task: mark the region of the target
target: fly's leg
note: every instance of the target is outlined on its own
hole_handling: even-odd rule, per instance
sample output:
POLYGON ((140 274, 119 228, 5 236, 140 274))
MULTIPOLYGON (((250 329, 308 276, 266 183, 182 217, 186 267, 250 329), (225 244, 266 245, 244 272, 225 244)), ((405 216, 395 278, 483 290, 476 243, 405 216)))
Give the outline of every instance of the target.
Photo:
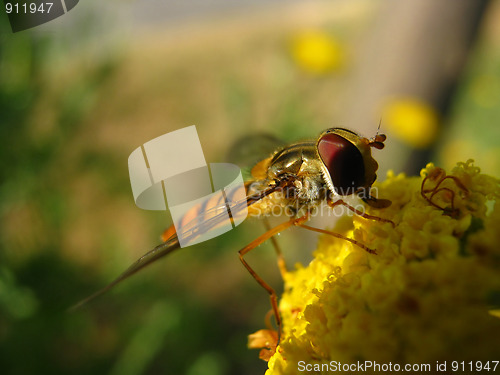
MULTIPOLYGON (((282 253, 281 249, 277 240, 274 235, 270 240, 275 250, 277 257, 277 264, 283 280, 285 275, 288 272, 286 267, 286 263, 282 253)), ((274 313, 273 309, 268 311, 265 317, 265 324, 269 331, 273 331, 273 327, 272 324, 271 319, 274 313)), ((267 232, 272 229, 271 225, 267 217, 264 217, 263 222, 267 232)))
MULTIPOLYGON (((283 256, 281 249, 277 240, 275 236, 274 236, 270 238, 272 244, 275 250, 277 257, 277 262, 280 273, 283 279, 284 279, 284 275, 288 272, 287 270, 286 263, 283 256)), ((263 220, 266 231, 270 231, 272 228, 267 217, 266 216, 263 220)))
POLYGON ((342 235, 341 234, 326 230, 313 227, 303 224, 299 225, 305 229, 307 229, 316 232, 329 235, 340 239, 345 240, 357 246, 371 254, 376 254, 376 251, 368 247, 360 242, 342 235))
POLYGON ((245 260, 244 256, 253 249, 272 237, 284 230, 292 226, 299 226, 309 219, 309 212, 300 218, 290 220, 286 222, 276 226, 257 238, 245 247, 239 251, 239 257, 244 266, 257 282, 267 291, 270 296, 271 305, 275 318, 278 329, 278 344, 281 333, 281 319, 279 313, 276 293, 273 288, 262 279, 245 260))
POLYGON ((372 215, 370 215, 355 208, 351 206, 342 200, 340 199, 334 202, 333 202, 329 199, 327 202, 330 207, 333 208, 339 205, 342 205, 346 207, 353 212, 362 217, 366 219, 373 220, 381 222, 386 222, 391 223, 394 229, 396 225, 393 221, 376 216, 372 215))
POLYGON ((274 314, 273 309, 272 309, 268 311, 265 316, 265 322, 266 326, 269 331, 273 331, 274 330, 271 319, 274 314))

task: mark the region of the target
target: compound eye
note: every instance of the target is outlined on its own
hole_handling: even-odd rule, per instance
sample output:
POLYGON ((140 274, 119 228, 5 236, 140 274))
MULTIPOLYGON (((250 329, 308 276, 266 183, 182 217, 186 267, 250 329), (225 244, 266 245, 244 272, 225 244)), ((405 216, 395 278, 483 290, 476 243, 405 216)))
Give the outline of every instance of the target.
POLYGON ((348 140, 336 134, 324 134, 320 139, 317 146, 319 154, 330 175, 333 184, 337 194, 344 195, 348 195, 352 194, 360 187, 364 186, 365 182, 365 171, 363 158, 357 147, 348 140))

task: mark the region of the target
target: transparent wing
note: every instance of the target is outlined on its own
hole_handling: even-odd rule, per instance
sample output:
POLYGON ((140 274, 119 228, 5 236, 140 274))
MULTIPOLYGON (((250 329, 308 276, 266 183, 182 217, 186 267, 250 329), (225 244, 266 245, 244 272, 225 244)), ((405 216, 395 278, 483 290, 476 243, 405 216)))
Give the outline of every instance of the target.
POLYGON ((249 178, 251 167, 264 158, 270 156, 277 150, 287 145, 284 141, 271 134, 262 132, 262 133, 247 135, 235 141, 226 155, 225 161, 239 165, 241 167, 243 166, 244 177, 249 178))
MULTIPOLYGON (((208 210, 204 210, 199 207, 193 207, 192 212, 188 212, 185 218, 186 222, 182 224, 183 232, 178 234, 188 241, 196 240, 196 237, 215 229, 226 222, 227 214, 227 202, 232 199, 231 194, 226 194, 227 201, 219 204, 208 210)), ((114 280, 103 288, 69 308, 69 311, 74 311, 108 291, 118 284, 125 280, 150 264, 163 257, 180 248, 179 235, 172 230, 170 237, 164 242, 154 248, 142 256, 120 275, 114 280)), ((248 206, 252 205, 260 201, 264 197, 277 190, 280 186, 276 185, 246 197, 235 202, 231 202, 231 209, 230 213, 232 217, 239 214, 242 210, 246 210, 248 206)), ((250 186, 251 182, 247 182, 246 187, 250 186)))

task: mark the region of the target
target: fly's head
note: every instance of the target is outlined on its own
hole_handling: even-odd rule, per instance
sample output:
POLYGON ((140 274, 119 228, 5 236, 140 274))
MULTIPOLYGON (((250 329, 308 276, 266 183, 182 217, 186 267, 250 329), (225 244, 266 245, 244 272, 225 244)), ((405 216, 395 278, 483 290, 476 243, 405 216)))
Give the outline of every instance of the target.
POLYGON ((357 194, 367 203, 373 207, 378 208, 389 207, 390 201, 375 198, 370 195, 370 188, 376 179, 376 172, 378 168, 378 164, 371 155, 371 148, 383 149, 386 136, 382 134, 377 134, 374 138, 370 139, 364 138, 349 130, 341 128, 331 128, 323 132, 318 139, 316 146, 319 158, 322 162, 322 173, 328 187, 331 192, 342 196, 357 194))

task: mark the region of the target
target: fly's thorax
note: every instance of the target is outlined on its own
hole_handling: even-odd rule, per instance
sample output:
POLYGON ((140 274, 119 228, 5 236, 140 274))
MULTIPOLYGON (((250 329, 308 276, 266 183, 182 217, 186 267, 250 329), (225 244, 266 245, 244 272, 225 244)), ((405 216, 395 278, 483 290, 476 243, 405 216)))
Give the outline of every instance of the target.
POLYGON ((295 144, 277 152, 270 161, 267 174, 270 181, 280 181, 287 178, 290 182, 290 186, 286 190, 287 198, 297 200, 302 204, 306 204, 325 199, 328 189, 322 174, 322 162, 317 153, 315 142, 312 141, 295 144))
POLYGON ((301 163, 295 162, 290 162, 287 167, 283 167, 284 163, 270 163, 268 174, 271 177, 264 180, 257 180, 247 185, 247 193, 250 195, 257 195, 282 182, 285 182, 284 186, 249 206, 248 216, 282 216, 295 217, 300 214, 303 214, 314 207, 319 205, 328 196, 328 189, 324 181, 317 163, 317 159, 299 159, 301 163))
POLYGON ((277 181, 287 178, 302 180, 307 178, 314 180, 318 183, 322 182, 321 176, 322 172, 321 168, 322 164, 317 152, 315 142, 309 141, 294 144, 275 153, 270 161, 267 172, 267 179, 277 181))
POLYGON ((279 179, 288 175, 297 176, 301 173, 308 172, 322 173, 321 172, 314 163, 318 158, 314 142, 310 141, 293 144, 283 149, 279 150, 274 154, 269 163, 267 173, 268 179, 273 180, 279 179))

